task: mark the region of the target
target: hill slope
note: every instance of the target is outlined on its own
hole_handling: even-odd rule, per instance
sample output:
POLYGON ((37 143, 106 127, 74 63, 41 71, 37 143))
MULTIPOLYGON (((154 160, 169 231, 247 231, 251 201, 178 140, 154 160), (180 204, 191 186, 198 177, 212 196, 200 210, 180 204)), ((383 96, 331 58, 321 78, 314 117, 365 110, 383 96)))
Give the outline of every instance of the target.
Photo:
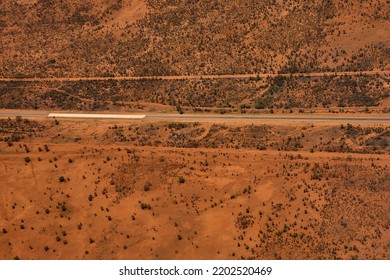
POLYGON ((0 25, 3 43, 0 52, 2 65, 1 76, 55 76, 168 75, 247 73, 294 72, 333 70, 365 70, 389 68, 389 49, 390 7, 388 1, 274 1, 270 0, 210 1, 149 0, 83 1, 32 0, 28 1, 0 1, 0 25))

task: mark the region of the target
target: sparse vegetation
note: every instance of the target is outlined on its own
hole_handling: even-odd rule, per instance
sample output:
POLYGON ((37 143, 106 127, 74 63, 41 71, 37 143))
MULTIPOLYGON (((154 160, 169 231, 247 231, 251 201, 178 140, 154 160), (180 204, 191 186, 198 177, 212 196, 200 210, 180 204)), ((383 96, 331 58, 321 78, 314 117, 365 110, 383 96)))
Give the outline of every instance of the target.
POLYGON ((19 110, 137 112, 163 114, 172 119, 106 120, 11 117, 0 117, 0 176, 4 187, 0 187, 1 213, 0 251, 3 259, 124 259, 181 259, 185 258, 226 259, 389 259, 390 198, 389 185, 390 127, 386 121, 389 113, 389 47, 383 36, 389 17, 389 1, 290 1, 163 1, 157 0, 117 1, 0 1, 0 19, 2 61, 0 76, 17 78, 0 81, 0 108, 13 110, 10 115, 19 110), (91 80, 41 79, 46 77, 95 77, 91 80), (252 74, 246 77, 209 78, 213 75, 252 74), (299 120, 299 118, 325 118, 326 122, 299 120), (259 121, 252 117, 259 114, 269 119, 259 121), (119 79, 124 76, 142 76, 138 79, 119 79), (199 115, 198 122, 190 121, 193 114, 199 115), (291 120, 279 122, 280 115, 291 120))

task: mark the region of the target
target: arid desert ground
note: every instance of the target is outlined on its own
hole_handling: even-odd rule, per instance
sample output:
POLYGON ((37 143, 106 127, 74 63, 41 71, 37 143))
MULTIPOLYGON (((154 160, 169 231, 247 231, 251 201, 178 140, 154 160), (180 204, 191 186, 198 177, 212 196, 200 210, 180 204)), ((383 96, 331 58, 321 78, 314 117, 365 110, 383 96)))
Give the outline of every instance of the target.
POLYGON ((390 3, 386 0, 357 1, 353 0, 238 0, 226 1, 142 0, 0 0, 0 259, 53 259, 58 260, 165 259, 390 259, 390 3), (47 114, 56 113, 143 115, 141 119, 75 118, 52 118, 47 114))
POLYGON ((389 170, 388 125, 334 124, 296 122, 284 125, 255 124, 247 121, 221 123, 203 122, 134 121, 122 120, 8 119, 0 119, 3 137, 9 137, 9 141, 1 142, 0 168, 2 232, 0 236, 1 258, 46 259, 242 259, 385 259, 389 258, 389 170))

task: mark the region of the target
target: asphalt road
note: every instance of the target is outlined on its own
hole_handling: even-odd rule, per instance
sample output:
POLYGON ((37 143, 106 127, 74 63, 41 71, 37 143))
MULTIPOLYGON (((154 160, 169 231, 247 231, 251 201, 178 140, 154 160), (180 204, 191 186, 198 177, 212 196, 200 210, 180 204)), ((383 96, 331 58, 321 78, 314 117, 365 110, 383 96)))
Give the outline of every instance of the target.
POLYGON ((246 121, 244 120, 251 121, 308 121, 312 122, 337 121, 351 121, 374 122, 386 122, 390 123, 390 118, 371 118, 365 117, 361 118, 357 117, 318 117, 304 116, 300 117, 286 116, 263 116, 265 115, 257 116, 233 115, 210 116, 204 115, 176 115, 178 116, 170 115, 147 115, 146 118, 149 119, 159 119, 164 120, 177 119, 199 121, 210 121, 214 120, 219 121, 246 121))
POLYGON ((43 117, 48 117, 49 113, 37 112, 23 111, 19 111, 21 112, 0 112, 0 117, 15 117, 19 116, 24 117, 40 117, 45 118, 43 117))
MULTIPOLYGON (((287 116, 251 115, 184 115, 176 114, 178 115, 166 114, 151 114, 147 115, 133 114, 92 114, 68 113, 66 114, 58 114, 56 118, 61 118, 61 116, 65 118, 72 119, 88 118, 89 119, 132 119, 159 120, 192 121, 196 122, 209 121, 259 121, 263 122, 267 121, 288 122, 360 122, 383 123, 390 123, 390 118, 382 117, 352 117, 312 116, 305 115, 299 116, 287 116)), ((13 118, 19 116, 26 118, 30 117, 35 118, 52 118, 48 112, 38 112, 30 111, 8 112, 0 111, 0 117, 4 118, 9 117, 13 118)))

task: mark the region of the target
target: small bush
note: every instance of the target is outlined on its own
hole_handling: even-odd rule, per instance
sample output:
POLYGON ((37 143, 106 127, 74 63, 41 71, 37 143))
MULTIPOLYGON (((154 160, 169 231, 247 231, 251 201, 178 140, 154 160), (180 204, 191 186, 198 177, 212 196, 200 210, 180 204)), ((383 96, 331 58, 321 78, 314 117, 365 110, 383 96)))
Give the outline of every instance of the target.
POLYGON ((147 210, 145 209, 150 210, 151 208, 150 204, 142 203, 141 202, 140 206, 142 210, 147 210))
POLYGON ((144 186, 144 191, 147 192, 149 191, 152 185, 149 181, 145 183, 144 186))

